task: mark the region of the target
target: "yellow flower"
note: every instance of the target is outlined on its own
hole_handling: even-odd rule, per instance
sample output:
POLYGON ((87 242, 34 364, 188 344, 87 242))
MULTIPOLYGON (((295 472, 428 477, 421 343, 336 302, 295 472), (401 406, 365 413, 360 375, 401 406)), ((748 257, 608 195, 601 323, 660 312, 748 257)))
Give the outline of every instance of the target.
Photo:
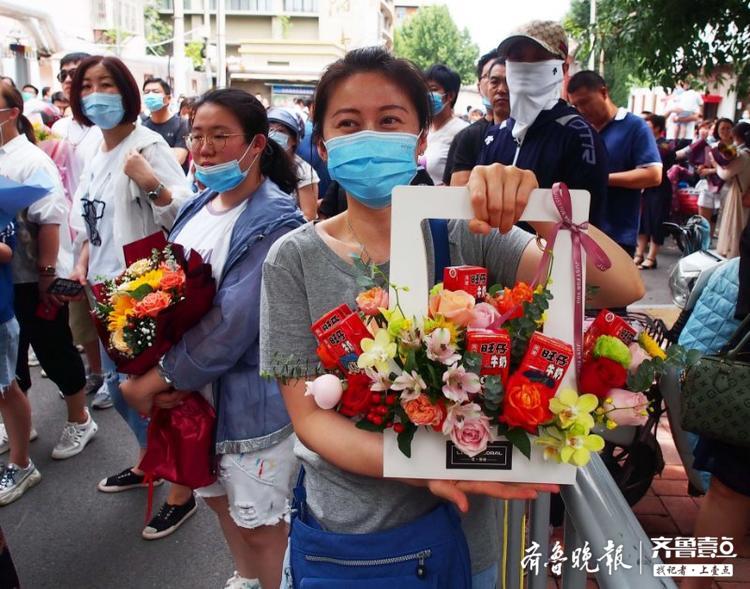
POLYGON ((450 343, 454 345, 456 344, 458 337, 458 331, 456 325, 441 315, 438 315, 433 318, 425 318, 424 325, 424 334, 427 335, 431 334, 435 330, 443 328, 448 330, 450 334, 450 343))
POLYGON ((156 290, 159 286, 163 275, 163 270, 151 270, 126 284, 124 289, 128 292, 132 292, 144 285, 150 286, 152 290, 156 290))
POLYGON ((124 339, 124 333, 122 329, 120 329, 112 333, 110 340, 113 347, 118 351, 127 354, 132 353, 124 339))
POLYGON ((112 299, 113 310, 110 313, 108 319, 108 328, 110 332, 115 332, 124 328, 127 323, 128 317, 134 313, 135 300, 126 294, 116 293, 112 299))
POLYGON ((571 389, 564 389, 555 397, 550 400, 549 405, 550 411, 556 415, 562 428, 565 429, 573 425, 579 425, 588 433, 594 426, 594 420, 590 413, 595 411, 599 404, 598 398, 594 395, 590 394, 585 394, 579 397, 575 391, 571 389))
POLYGON ((391 369, 391 361, 395 356, 397 352, 397 344, 393 342, 387 330, 381 328, 376 334, 374 340, 369 338, 365 338, 361 340, 360 345, 362 349, 362 354, 358 357, 357 365, 361 368, 370 368, 375 367, 380 373, 387 374, 391 369))
POLYGON ((666 354, 650 335, 642 331, 638 337, 638 341, 642 348, 653 358, 659 358, 663 360, 667 358, 666 354))
POLYGON ((600 452, 604 447, 604 442, 603 438, 595 434, 586 435, 581 427, 576 425, 569 431, 565 431, 565 441, 564 445, 560 450, 560 461, 564 463, 571 463, 578 467, 586 465, 590 460, 591 452, 600 452))

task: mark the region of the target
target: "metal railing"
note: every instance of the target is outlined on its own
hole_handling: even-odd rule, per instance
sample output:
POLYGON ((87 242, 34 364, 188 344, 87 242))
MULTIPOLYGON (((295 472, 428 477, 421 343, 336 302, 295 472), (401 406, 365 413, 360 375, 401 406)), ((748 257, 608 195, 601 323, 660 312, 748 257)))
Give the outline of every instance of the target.
MULTIPOLYGON (((586 586, 587 576, 586 562, 601 589, 676 589, 676 584, 669 577, 654 577, 654 566, 662 563, 660 559, 652 557, 652 544, 599 456, 593 455, 590 463, 578 471, 576 484, 562 487, 561 494, 565 508, 563 552, 556 555, 562 564, 562 585, 564 589, 582 589, 586 586), (585 559, 586 549, 590 550, 590 558, 585 559), (620 566, 608 566, 608 562, 613 565, 620 560, 620 566)), ((550 560, 549 530, 551 499, 550 494, 543 494, 535 501, 507 501, 502 524, 506 531, 500 573, 499 589, 547 589, 549 568, 545 564, 550 560), (538 564, 535 568, 529 555, 538 554, 538 564)))

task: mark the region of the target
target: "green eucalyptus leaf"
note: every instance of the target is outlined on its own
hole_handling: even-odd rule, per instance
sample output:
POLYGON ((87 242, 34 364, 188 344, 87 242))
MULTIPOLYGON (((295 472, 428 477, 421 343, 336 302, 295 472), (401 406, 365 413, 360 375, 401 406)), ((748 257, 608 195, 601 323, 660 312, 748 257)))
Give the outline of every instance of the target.
POLYGON ((528 459, 530 459, 531 451, 531 445, 528 433, 524 430, 520 428, 509 428, 505 435, 510 442, 528 459))
POLYGON ((415 433, 417 428, 410 424, 404 424, 405 428, 402 432, 397 435, 397 440, 400 451, 408 458, 412 457, 411 456, 411 444, 415 433))

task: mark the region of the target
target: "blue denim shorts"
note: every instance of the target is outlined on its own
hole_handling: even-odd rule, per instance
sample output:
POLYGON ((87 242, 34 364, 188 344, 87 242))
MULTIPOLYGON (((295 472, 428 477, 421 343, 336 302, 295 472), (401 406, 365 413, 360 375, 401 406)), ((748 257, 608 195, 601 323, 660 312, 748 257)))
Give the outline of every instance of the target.
POLYGON ((0 394, 4 394, 16 376, 16 363, 18 351, 19 339, 19 326, 17 321, 14 316, 7 322, 0 324, 0 394))

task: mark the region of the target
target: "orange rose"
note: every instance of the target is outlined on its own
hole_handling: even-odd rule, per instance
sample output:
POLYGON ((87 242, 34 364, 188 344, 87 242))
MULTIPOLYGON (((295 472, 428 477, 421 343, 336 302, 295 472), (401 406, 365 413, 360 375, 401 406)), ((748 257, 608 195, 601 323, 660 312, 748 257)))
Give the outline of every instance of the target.
POLYGON ((155 317, 164 309, 170 306, 171 302, 170 296, 166 293, 162 291, 157 291, 148 294, 140 301, 135 305, 135 314, 140 317, 148 316, 155 317))
POLYGON ((519 282, 513 287, 512 291, 512 295, 513 299, 516 303, 521 304, 524 302, 531 302, 533 299, 534 290, 526 283, 524 282, 519 282))
POLYGON ((160 281, 159 287, 164 290, 180 289, 185 281, 185 275, 181 268, 175 271, 165 271, 160 281))
POLYGON ((424 425, 427 426, 431 425, 436 426, 444 420, 445 416, 444 409, 439 405, 433 404, 426 395, 420 394, 418 397, 404 404, 403 407, 411 422, 418 426, 424 425))
POLYGON ((503 401, 503 412, 499 419, 511 427, 520 427, 535 435, 538 433, 538 426, 550 420, 552 416, 549 406, 551 395, 538 383, 531 382, 528 378, 515 374, 510 380, 503 401))
POLYGON ((532 302, 534 293, 532 288, 525 282, 519 282, 511 289, 506 287, 494 297, 489 297, 488 300, 498 311, 501 315, 505 315, 509 311, 513 310, 512 314, 505 320, 511 320, 523 316, 523 302, 532 302))
POLYGON ((430 296, 429 307, 429 315, 433 318, 440 315, 459 326, 465 327, 474 320, 475 316, 473 311, 475 304, 475 298, 468 293, 462 290, 454 291, 443 290, 430 296))
POLYGON ((379 287, 374 287, 359 294, 356 298, 356 302, 359 308, 365 315, 374 316, 379 314, 379 308, 388 308, 388 293, 379 287))

